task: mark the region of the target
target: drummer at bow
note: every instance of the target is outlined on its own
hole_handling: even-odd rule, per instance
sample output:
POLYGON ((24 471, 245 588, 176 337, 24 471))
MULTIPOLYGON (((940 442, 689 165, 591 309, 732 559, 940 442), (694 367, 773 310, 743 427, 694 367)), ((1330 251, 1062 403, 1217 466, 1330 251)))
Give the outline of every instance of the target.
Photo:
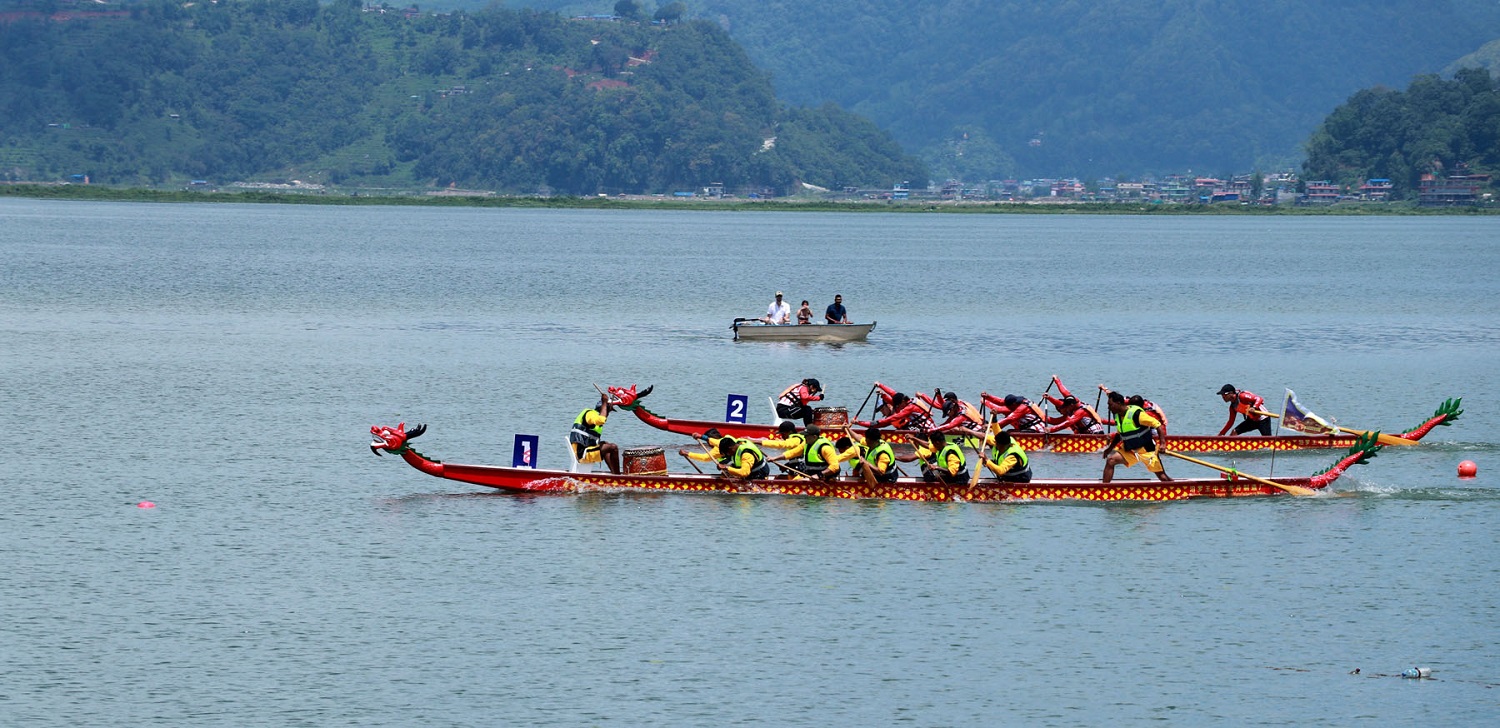
POLYGON ((603 461, 613 474, 620 474, 620 457, 617 445, 602 440, 602 430, 614 405, 607 396, 601 394, 599 404, 591 409, 585 409, 576 417, 569 434, 569 440, 574 450, 574 455, 578 462, 587 464, 603 461))
POLYGON ((776 413, 779 418, 788 419, 802 419, 804 426, 813 424, 815 412, 810 403, 824 399, 820 382, 814 378, 806 378, 787 387, 778 397, 776 405, 776 413))

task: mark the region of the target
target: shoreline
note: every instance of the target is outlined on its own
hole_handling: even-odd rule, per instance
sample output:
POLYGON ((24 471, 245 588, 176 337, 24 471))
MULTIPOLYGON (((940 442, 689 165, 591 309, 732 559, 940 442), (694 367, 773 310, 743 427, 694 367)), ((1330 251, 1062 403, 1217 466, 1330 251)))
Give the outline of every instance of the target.
POLYGON ((1176 204, 1120 202, 888 201, 844 201, 789 198, 772 200, 716 199, 665 199, 581 197, 533 197, 486 195, 369 195, 317 192, 289 192, 254 190, 238 192, 121 188, 90 185, 0 184, 0 197, 86 201, 193 203, 407 206, 434 207, 549 208, 559 209, 844 212, 985 214, 1237 215, 1391 216, 1458 215, 1500 215, 1500 207, 1420 207, 1410 202, 1378 203, 1352 202, 1321 206, 1271 206, 1226 204, 1176 204))

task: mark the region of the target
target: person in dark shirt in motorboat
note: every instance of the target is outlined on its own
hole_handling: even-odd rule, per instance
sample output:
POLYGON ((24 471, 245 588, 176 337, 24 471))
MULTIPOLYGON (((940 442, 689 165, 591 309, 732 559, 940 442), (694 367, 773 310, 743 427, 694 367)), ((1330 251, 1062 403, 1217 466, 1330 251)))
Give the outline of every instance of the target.
POLYGON ((833 303, 828 306, 825 312, 825 322, 829 324, 849 324, 850 322, 848 318, 847 311, 842 302, 842 295, 836 294, 833 303))

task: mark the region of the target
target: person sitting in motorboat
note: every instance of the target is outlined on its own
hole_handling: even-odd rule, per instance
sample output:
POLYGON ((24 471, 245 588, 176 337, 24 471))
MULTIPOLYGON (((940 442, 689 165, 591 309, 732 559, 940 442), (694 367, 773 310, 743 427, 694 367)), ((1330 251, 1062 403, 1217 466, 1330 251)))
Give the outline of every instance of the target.
POLYGON ((760 320, 767 324, 790 324, 790 305, 783 301, 783 292, 776 291, 773 302, 768 306, 767 315, 760 320))
POLYGON ((812 323, 812 312, 810 308, 810 302, 807 300, 803 300, 797 312, 797 324, 802 325, 807 325, 812 323))
POLYGON ((575 457, 579 463, 589 464, 603 461, 612 473, 617 474, 621 473, 619 451, 617 445, 602 440, 602 430, 614 405, 607 396, 601 395, 599 404, 591 409, 585 409, 576 417, 569 434, 569 440, 573 447, 575 457))
POLYGON ((833 303, 828 306, 825 311, 825 323, 830 324, 850 324, 848 317, 846 308, 842 305, 842 295, 836 294, 833 303))
POLYGON ((778 397, 776 408, 777 417, 785 419, 801 419, 805 425, 811 425, 815 414, 814 409, 809 403, 823 400, 823 391, 818 380, 814 378, 808 378, 788 386, 778 397))

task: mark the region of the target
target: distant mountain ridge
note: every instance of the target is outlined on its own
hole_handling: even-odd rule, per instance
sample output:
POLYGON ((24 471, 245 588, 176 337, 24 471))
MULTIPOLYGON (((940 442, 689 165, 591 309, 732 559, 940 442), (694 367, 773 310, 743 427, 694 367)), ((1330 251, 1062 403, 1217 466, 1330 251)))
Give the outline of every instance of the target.
MULTIPOLYGON (((758 0, 686 0, 687 14, 723 23, 757 63, 772 73, 779 96, 800 105, 833 102, 875 121, 929 163, 935 176, 983 179, 1005 176, 1101 176, 1194 170, 1213 174, 1293 166, 1303 157, 1303 145, 1327 114, 1360 89, 1381 86, 1404 87, 1416 74, 1433 73, 1500 36, 1500 4, 1489 0, 1386 0, 1376 3, 1310 3, 1303 0, 1264 0, 1254 3, 1206 3, 1199 0, 1057 0, 930 0, 920 3, 875 2, 871 0, 758 0)), ((613 3, 553 0, 510 0, 510 4, 607 10, 613 3)))
POLYGON ((256 180, 410 188, 426 186, 587 195, 719 188, 785 194, 802 181, 826 187, 889 186, 904 179, 925 179, 927 171, 874 124, 832 106, 792 108, 777 101, 768 78, 717 25, 700 21, 664 25, 570 20, 551 13, 497 8, 440 15, 346 0, 221 0, 215 4, 149 0, 118 5, 9 0, 0 5, 0 180, 67 178, 127 184, 256 180))

